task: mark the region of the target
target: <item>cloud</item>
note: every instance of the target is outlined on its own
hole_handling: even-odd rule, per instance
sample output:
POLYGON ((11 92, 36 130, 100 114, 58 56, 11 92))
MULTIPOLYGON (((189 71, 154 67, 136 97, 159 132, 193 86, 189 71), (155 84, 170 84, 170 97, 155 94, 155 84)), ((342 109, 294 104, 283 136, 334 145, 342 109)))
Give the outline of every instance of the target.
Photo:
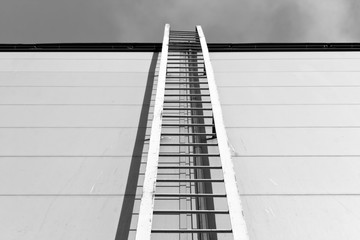
POLYGON ((0 4, 0 42, 5 43, 23 43, 46 42, 93 42, 116 41, 118 28, 117 24, 112 17, 107 6, 103 6, 100 1, 92 0, 62 0, 58 1, 40 0, 3 0, 0 4))
POLYGON ((345 11, 346 17, 344 18, 344 22, 342 25, 342 34, 347 37, 350 41, 359 42, 360 42, 360 30, 359 26, 360 20, 360 2, 357 0, 349 0, 346 7, 347 7, 345 11))
POLYGON ((354 0, 329 0, 325 1, 315 0, 274 0, 270 1, 262 0, 224 0, 220 1, 210 0, 204 0, 192 1, 188 0, 178 1, 171 1, 155 0, 151 1, 134 1, 139 4, 129 4, 126 9, 121 7, 122 3, 118 4, 119 8, 119 21, 126 24, 119 24, 120 40, 125 41, 134 40, 139 41, 143 40, 145 35, 148 41, 161 41, 163 25, 168 21, 175 29, 193 29, 196 23, 202 25, 209 42, 322 42, 359 41, 360 29, 358 35, 350 34, 348 29, 357 28, 359 4, 354 0), (349 4, 357 5, 357 10, 349 10, 349 4), (349 21, 349 13, 354 19, 349 21), (128 16, 132 13, 133 17, 128 16))

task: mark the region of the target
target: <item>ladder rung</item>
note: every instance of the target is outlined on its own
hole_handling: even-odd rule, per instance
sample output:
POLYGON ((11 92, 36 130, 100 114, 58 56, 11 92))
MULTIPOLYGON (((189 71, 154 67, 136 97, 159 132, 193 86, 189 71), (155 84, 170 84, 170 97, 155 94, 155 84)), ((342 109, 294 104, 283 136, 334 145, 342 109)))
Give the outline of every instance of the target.
POLYGON ((200 44, 200 39, 198 38, 190 38, 188 39, 168 39, 170 40, 169 43, 189 43, 187 42, 192 43, 196 43, 200 44))
MULTIPOLYGON (((209 88, 195 88, 197 87, 188 88, 184 87, 186 88, 165 88, 165 90, 209 90, 209 88)), ((196 83, 195 81, 194 84, 196 83)))
POLYGON ((198 49, 202 49, 200 43, 196 44, 173 44, 169 43, 169 49, 176 48, 191 48, 198 49))
POLYGON ((197 35, 175 35, 171 34, 173 35, 169 35, 169 40, 176 39, 191 39, 189 40, 199 39, 199 36, 197 35))
POLYGON ((190 60, 194 61, 198 59, 198 57, 202 57, 204 56, 200 53, 195 53, 193 54, 176 54, 168 55, 168 57, 183 57, 182 60, 186 60, 186 61, 190 60))
POLYGON ((196 61, 199 59, 182 59, 180 60, 185 60, 188 62, 168 62, 167 65, 180 65, 178 64, 185 65, 194 64, 198 65, 202 64, 200 65, 204 65, 204 62, 200 62, 196 61))
POLYGON ((168 52, 192 52, 192 54, 196 54, 203 51, 201 50, 203 49, 196 47, 169 47, 168 50, 168 52))
POLYGON ((171 36, 172 35, 182 35, 180 36, 185 35, 194 35, 198 36, 198 33, 193 31, 189 32, 191 31, 170 31, 169 35, 171 36))
POLYGON ((200 43, 200 38, 198 37, 170 37, 169 40, 170 40, 169 43, 172 43, 181 41, 192 42, 196 43, 200 43))
POLYGON ((169 40, 181 38, 185 38, 189 39, 187 38, 194 39, 199 39, 199 36, 196 34, 170 34, 169 36, 169 40))
MULTIPOLYGON (((202 60, 204 59, 190 59, 192 60, 184 59, 180 59, 178 60, 183 60, 187 62, 167 62, 167 67, 171 65, 190 65, 191 67, 197 65, 201 65, 199 66, 205 68, 204 62, 202 60), (201 62, 199 61, 197 60, 201 60, 201 62)), ((171 60, 173 59, 168 59, 171 60)))
POLYGON ((170 143, 172 144, 168 143, 163 143, 159 145, 162 146, 207 146, 205 147, 210 146, 218 146, 218 144, 216 143, 170 143))
POLYGON ((169 35, 194 35, 198 36, 198 33, 193 31, 171 31, 170 30, 169 35))
POLYGON ((211 101, 175 101, 165 100, 164 103, 211 103, 211 101))
POLYGON ((184 37, 194 37, 199 38, 199 35, 195 33, 196 34, 192 33, 170 33, 169 36, 170 40, 171 38, 184 37))
MULTIPOLYGON (((208 84, 208 82, 203 82, 205 81, 200 82, 196 82, 180 81, 175 81, 171 80, 173 81, 166 81, 165 84, 208 84)), ((192 88, 198 88, 196 87, 189 87, 192 88)), ((209 88, 205 89, 203 90, 209 90, 207 89, 209 88)))
MULTIPOLYGON (((170 50, 182 50, 186 49, 197 50, 202 50, 201 48, 197 47, 190 46, 188 47, 183 46, 185 47, 176 47, 173 46, 168 48, 170 50)), ((173 52, 175 51, 170 51, 173 52)))
MULTIPOLYGON (((166 84, 185 84, 189 85, 198 84, 208 84, 208 82, 193 82, 177 81, 167 81, 166 84)), ((203 90, 207 90, 209 89, 205 89, 203 90)))
POLYGON ((154 210, 153 213, 156 214, 229 214, 229 211, 227 210, 154 210))
POLYGON ((179 74, 186 74, 193 73, 202 74, 201 76, 205 75, 206 72, 202 71, 201 72, 199 71, 167 71, 167 74, 176 74, 174 73, 179 74))
POLYGON ((168 82, 170 81, 166 82, 166 84, 189 84, 187 85, 194 84, 208 84, 208 82, 188 82, 174 81, 172 81, 168 82))
POLYGON ((179 97, 194 96, 210 96, 210 94, 166 94, 163 96, 168 97, 179 97))
POLYGON ((191 59, 195 61, 191 62, 187 62, 189 61, 186 59, 182 59, 188 61, 186 62, 168 62, 167 64, 168 66, 179 65, 188 65, 195 66, 195 65, 199 67, 203 68, 205 67, 204 62, 197 62, 197 60, 193 59, 191 59))
POLYGON ((195 56, 193 57, 203 56, 202 53, 200 54, 172 54, 167 56, 170 57, 174 57, 172 56, 176 57, 174 56, 190 57, 195 56))
POLYGON ((195 32, 175 32, 177 33, 173 32, 170 32, 169 35, 171 37, 175 37, 180 36, 180 37, 184 36, 188 36, 192 37, 194 36, 198 37, 199 35, 195 32))
POLYGON ((176 67, 167 67, 167 69, 202 69, 205 67, 203 66, 192 66, 194 67, 190 66, 176 66, 178 67, 174 66, 176 67))
POLYGON ((162 126, 167 126, 171 127, 169 126, 176 127, 176 126, 183 127, 189 126, 198 127, 208 127, 212 126, 211 127, 215 125, 213 124, 162 124, 162 126))
POLYGON ((197 39, 182 39, 184 40, 180 39, 175 40, 168 42, 174 44, 178 43, 193 44, 200 44, 200 41, 197 39))
POLYGON ((169 40, 176 39, 186 38, 187 39, 199 39, 199 36, 194 34, 195 35, 190 35, 182 34, 184 35, 180 34, 176 35, 172 34, 169 34, 169 40))
POLYGON ((186 62, 179 62, 177 63, 168 63, 167 69, 168 68, 184 68, 186 67, 184 66, 176 66, 179 65, 189 65, 185 68, 205 68, 205 66, 203 62, 197 63, 199 62, 190 62, 192 63, 186 62), (195 66, 190 66, 193 65, 195 66))
POLYGON ((182 43, 175 43, 171 42, 170 41, 169 46, 201 46, 200 42, 194 43, 186 43, 180 42, 182 43))
POLYGON ((213 118, 213 116, 197 115, 163 115, 163 118, 213 118))
POLYGON ((178 36, 189 35, 190 34, 190 35, 198 37, 199 35, 197 33, 193 34, 195 33, 187 33, 183 32, 185 33, 180 32, 178 33, 169 33, 169 37, 172 36, 178 36))
POLYGON ((190 42, 191 43, 185 42, 179 42, 173 41, 169 41, 168 47, 169 46, 200 46, 201 48, 201 44, 200 41, 190 42))
POLYGON ((170 38, 169 39, 169 43, 182 42, 200 43, 200 39, 197 37, 172 37, 170 38))
POLYGON ((163 133, 160 135, 165 136, 214 136, 217 134, 213 133, 163 133))
MULTIPOLYGON (((189 59, 180 58, 168 58, 168 60, 184 60, 189 61, 189 59)), ((195 60, 196 61, 201 60, 205 60, 202 58, 198 58, 194 59, 190 59, 191 60, 195 60)))
POLYGON ((160 166, 159 164, 158 168, 161 169, 222 169, 222 167, 220 166, 171 166, 173 165, 165 166, 160 166))
POLYGON ((171 32, 170 31, 169 36, 200 36, 195 32, 171 32))
MULTIPOLYGON (((201 52, 201 50, 193 49, 169 49, 168 52, 172 52, 185 53, 189 53, 189 52, 193 53, 197 53, 201 52)), ((192 60, 196 60, 198 59, 201 60, 205 60, 202 58, 197 58, 192 60)), ((167 59, 170 60, 172 59, 167 59)))
MULTIPOLYGON (((198 76, 166 76, 166 79, 171 79, 186 78, 184 79, 191 78, 207 78, 207 76, 205 75, 202 75, 198 76)), ((200 82, 195 82, 195 81, 193 82, 189 82, 193 84, 199 83, 200 82)), ((206 83, 208 83, 207 81, 206 83)))
POLYGON ((170 30, 170 32, 195 32, 197 31, 191 30, 170 30))
MULTIPOLYGON (((171 50, 183 50, 196 51, 198 52, 202 50, 201 48, 191 46, 187 47, 183 46, 185 47, 169 47, 168 51, 169 50, 169 52, 178 52, 176 51, 170 51, 171 50)), ((197 53, 192 53, 195 54, 197 53)))
MULTIPOLYGON (((169 71, 169 70, 165 73, 169 74, 176 73, 176 74, 180 73, 181 74, 185 74, 192 73, 201 74, 201 76, 206 74, 206 71, 205 70, 201 71, 198 70, 194 71, 184 69, 183 71, 169 71)), ((204 69, 204 67, 192 67, 195 68, 199 68, 204 69)), ((180 67, 176 67, 175 69, 180 69, 180 67)))
POLYGON ((211 108, 163 108, 163 110, 173 111, 174 110, 199 110, 210 111, 213 109, 211 108))
MULTIPOLYGON (((192 55, 169 55, 169 57, 183 57, 182 60, 184 60, 189 61, 189 60, 193 61, 197 61, 199 59, 196 57, 202 57, 202 55, 190 54, 192 55), (194 58, 189 58, 192 57, 194 58)), ((196 62, 191 62, 191 64, 196 64, 196 62)), ((184 62, 181 63, 184 64, 184 62)))
POLYGON ((222 179, 158 179, 155 181, 160 182, 224 182, 224 180, 222 179))
MULTIPOLYGON (((190 48, 200 46, 200 44, 169 44, 169 47, 188 47, 190 48)), ((186 55, 178 55, 181 56, 200 56, 197 54, 188 54, 186 55)), ((176 57, 176 54, 171 54, 173 55, 167 55, 170 56, 175 55, 176 57)), ((202 53, 201 54, 202 56, 202 53)))
POLYGON ((208 154, 204 153, 204 154, 199 153, 183 154, 179 154, 163 153, 158 155, 161 157, 218 157, 221 155, 219 154, 208 154))
MULTIPOLYGON (((184 53, 182 52, 188 53, 188 52, 194 55, 202 52, 200 48, 188 47, 189 48, 182 47, 184 48, 169 48, 168 52, 171 53, 177 53, 175 52, 184 53)), ((199 59, 197 58, 192 59, 194 60, 199 59)), ((198 56, 199 57, 200 60, 200 56, 198 56)))
POLYGON ((169 33, 170 35, 175 34, 180 34, 178 35, 183 34, 190 34, 197 35, 199 34, 195 31, 179 31, 171 30, 169 33))
MULTIPOLYGON (((193 65, 191 66, 196 65, 205 65, 205 61, 204 63, 203 59, 197 59, 199 58, 193 59, 189 59, 181 58, 177 60, 184 60, 182 61, 170 61, 172 62, 168 61, 167 64, 168 65, 193 65)), ((168 60, 172 60, 174 59, 170 59, 168 60)), ((176 60, 175 58, 174 60, 176 60)))
POLYGON ((196 31, 192 30, 170 30, 170 32, 191 32, 198 33, 196 31))
POLYGON ((172 39, 180 37, 181 38, 185 37, 188 38, 198 38, 200 37, 196 34, 169 34, 169 38, 172 39))
POLYGON ((230 229, 152 229, 151 232, 154 233, 232 233, 232 230, 230 229))
POLYGON ((195 31, 191 31, 185 30, 187 31, 183 30, 172 30, 168 33, 171 34, 199 34, 195 31))
POLYGON ((155 197, 194 197, 198 198, 202 197, 215 198, 221 198, 226 197, 226 194, 215 194, 197 193, 191 194, 181 193, 177 194, 173 193, 155 193, 155 197))

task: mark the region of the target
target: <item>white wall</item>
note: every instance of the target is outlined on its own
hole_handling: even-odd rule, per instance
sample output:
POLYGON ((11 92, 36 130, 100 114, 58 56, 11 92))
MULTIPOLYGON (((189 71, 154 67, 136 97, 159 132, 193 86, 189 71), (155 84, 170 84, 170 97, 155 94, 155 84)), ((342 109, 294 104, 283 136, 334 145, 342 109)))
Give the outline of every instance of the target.
POLYGON ((0 53, 0 239, 48 240, 63 239, 71 240, 94 239, 111 240, 115 238, 132 156, 153 53, 0 53))
POLYGON ((233 156, 239 189, 242 195, 245 216, 251 240, 318 240, 322 239, 331 240, 345 239, 354 240, 360 239, 360 153, 360 52, 270 52, 268 53, 212 53, 211 57, 222 105, 225 123, 233 152, 233 156))

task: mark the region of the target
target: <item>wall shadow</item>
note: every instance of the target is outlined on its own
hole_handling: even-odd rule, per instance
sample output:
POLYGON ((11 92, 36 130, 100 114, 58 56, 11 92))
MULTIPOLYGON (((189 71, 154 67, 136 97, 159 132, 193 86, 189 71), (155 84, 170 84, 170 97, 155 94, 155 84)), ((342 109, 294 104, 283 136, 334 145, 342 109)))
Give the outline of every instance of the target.
POLYGON ((140 118, 137 131, 136 140, 132 155, 131 163, 128 175, 127 183, 121 211, 117 230, 115 240, 124 240, 128 239, 133 212, 136 194, 136 192, 138 185, 138 179, 140 171, 141 161, 141 156, 143 152, 145 138, 151 99, 154 81, 155 72, 159 53, 154 52, 152 58, 147 79, 146 89, 145 92, 141 111, 140 118))

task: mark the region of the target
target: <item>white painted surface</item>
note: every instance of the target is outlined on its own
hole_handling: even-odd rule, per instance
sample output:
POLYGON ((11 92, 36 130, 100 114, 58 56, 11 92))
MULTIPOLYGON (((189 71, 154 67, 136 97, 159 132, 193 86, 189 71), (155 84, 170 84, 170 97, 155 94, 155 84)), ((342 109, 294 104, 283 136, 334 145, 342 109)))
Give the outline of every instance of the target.
POLYGON ((298 86, 307 87, 316 87, 337 86, 341 87, 360 86, 360 72, 290 72, 217 72, 216 77, 218 80, 218 87, 225 87, 279 87, 283 86, 290 87, 298 86))
POLYGON ((18 195, 40 194, 60 195, 75 194, 92 195, 101 194, 122 195, 124 194, 127 181, 127 176, 126 171, 128 171, 131 161, 131 157, 110 157, 103 156, 99 157, 4 157, 0 158, 0 184, 1 194, 18 195), (37 168, 33 166, 42 166, 37 168))
POLYGON ((81 72, 85 71, 90 72, 100 72, 98 71, 107 72, 148 72, 149 69, 147 65, 148 63, 148 59, 141 60, 135 59, 100 59, 102 60, 94 59, 73 59, 69 58, 65 59, 53 59, 50 61, 47 59, 37 59, 35 58, 30 61, 27 59, 0 59, 0 72, 8 71, 29 72, 40 71, 51 72, 55 71, 74 72, 81 72))
POLYGON ((67 87, 71 86, 78 87, 102 87, 106 86, 109 87, 113 86, 132 87, 140 86, 141 87, 145 86, 148 76, 148 72, 92 72, 90 73, 85 71, 81 72, 63 72, 59 71, 49 72, 42 71, 34 72, 18 72, 0 72, 0 87, 19 86, 39 87, 43 86, 54 87, 67 87))
MULTIPOLYGON (((124 186, 133 146, 152 53, 1 53, 0 58, 6 62, 0 75, 0 143, 0 239, 114 239, 122 203, 124 186), (44 63, 44 68, 51 66, 50 71, 40 67, 32 68, 34 57, 42 63, 54 60, 61 64, 67 59, 81 60, 81 71, 73 70, 73 66, 63 64, 57 70, 52 63, 44 63), (141 72, 126 72, 135 70, 126 64, 142 64, 141 72), (124 64, 124 69, 111 61, 117 60, 124 64), (60 155, 81 155, 78 157, 56 157, 60 155), (109 65, 99 63, 104 58, 109 65), (22 66, 30 72, 19 71, 22 66), (112 85, 125 87, 112 89, 112 85), (74 127, 66 129, 59 129, 55 127, 74 127), (92 69, 86 69, 88 61, 92 69), (114 154, 125 157, 110 157, 114 154), (107 69, 113 65, 117 69, 107 69), (124 109, 127 115, 121 114, 124 109), (61 106, 50 104, 66 104, 61 106)), ((234 164, 251 240, 293 240, 345 239, 356 240, 360 239, 359 175, 359 150, 360 130, 356 126, 360 125, 359 106, 351 104, 360 104, 360 76, 359 53, 212 53, 211 58, 214 63, 215 77, 230 142, 233 146, 234 164), (222 59, 233 59, 225 63, 219 63, 222 59), (244 63, 246 59, 257 59, 244 63)))
POLYGON ((41 104, 45 105, 52 104, 100 104, 115 105, 113 104, 122 105, 140 105, 142 104, 145 91, 145 87, 100 87, 88 87, 60 87, 56 88, 52 87, 4 87, 0 88, 0 105, 7 104, 7 105, 16 104, 22 104, 26 105, 33 104, 41 104))
POLYGON ((228 87, 221 87, 219 90, 223 104, 278 104, 282 105, 291 104, 360 104, 360 87, 264 87, 250 88, 228 87))
POLYGON ((0 230, 2 239, 30 240, 43 239, 87 239, 91 240, 106 239, 114 239, 116 229, 122 202, 124 197, 120 196, 40 196, 0 196, 0 203, 1 206, 0 211, 1 215, 0 220, 0 230))
POLYGON ((219 86, 220 99, 224 114, 224 120, 233 152, 235 169, 244 206, 245 219, 249 228, 250 239, 255 240, 349 239, 355 240, 360 238, 359 224, 360 208, 358 203, 360 199, 359 185, 360 179, 359 165, 360 153, 359 149, 360 133, 359 129, 360 117, 359 107, 360 99, 359 77, 360 67, 360 52, 291 52, 281 53, 268 53, 212 53, 216 80, 219 86))
POLYGON ((222 107, 225 121, 225 125, 229 128, 234 128, 238 127, 245 128, 262 128, 260 127, 266 128, 277 127, 281 128, 298 127, 306 128, 315 127, 339 128, 360 127, 360 105, 351 106, 347 105, 289 105, 259 105, 255 106, 247 105, 223 105, 222 107), (234 118, 234 112, 238 113, 234 118))
POLYGON ((251 60, 266 60, 264 61, 273 60, 287 60, 291 59, 299 60, 303 60, 307 59, 311 60, 324 59, 360 59, 359 52, 312 52, 307 52, 274 52, 270 53, 258 52, 221 52, 211 53, 211 57, 212 61, 221 60, 246 60, 244 59, 251 60))
POLYGON ((57 60, 61 59, 65 59, 92 60, 135 60, 133 59, 142 60, 148 60, 152 58, 153 52, 55 52, 57 53, 51 52, 43 52, 39 54, 38 52, 1 52, 0 59, 24 60, 25 59, 31 60, 36 59, 44 59, 49 60, 53 59, 57 60))
POLYGON ((131 156, 135 142, 137 128, 86 128, 82 129, 78 128, 53 129, 25 128, 4 128, 0 130, 0 155, 5 156, 131 156))
POLYGON ((33 128, 37 127, 42 128, 62 128, 66 127, 79 128, 122 128, 127 127, 138 128, 138 121, 133 121, 139 117, 139 113, 142 107, 141 105, 118 105, 114 106, 94 105, 87 105, 83 106, 75 105, 31 105, 27 106, 21 105, 14 106, 4 105, 0 105, 0 128, 11 127, 16 127, 33 128))
POLYGON ((360 128, 275 128, 247 129, 233 128, 228 130, 229 139, 234 151, 233 156, 246 155, 356 155, 360 155, 359 141, 360 141, 360 128))
POLYGON ((130 166, 147 82, 153 53, 0 53, 0 218, 0 239, 42 240, 55 239, 95 239, 113 240, 116 233, 130 166))
POLYGON ((305 157, 282 157, 277 156, 273 157, 234 157, 234 164, 241 188, 241 194, 334 194, 360 194, 360 157, 305 157))
POLYGON ((231 155, 230 145, 225 128, 222 111, 220 103, 212 65, 204 34, 201 26, 197 26, 197 30, 200 40, 204 61, 209 89, 213 117, 216 130, 216 134, 218 145, 222 169, 228 207, 231 224, 232 232, 234 240, 245 240, 249 239, 248 230, 243 214, 243 210, 238 187, 231 155))
POLYGON ((288 59, 267 59, 269 60, 261 59, 255 59, 219 60, 214 60, 214 67, 220 72, 324 72, 322 71, 329 72, 359 72, 358 66, 360 63, 360 59, 336 59, 338 58, 329 59, 325 58, 321 59, 311 59, 316 54, 309 54, 308 59, 291 59, 291 61, 288 59))
POLYGON ((328 240, 335 240, 342 239, 355 240, 359 239, 360 231, 358 227, 360 223, 360 208, 359 204, 360 196, 294 196, 274 196, 252 197, 243 197, 245 209, 245 218, 250 227, 250 235, 252 240, 267 239, 286 240, 291 239, 328 240))
POLYGON ((160 149, 161 133, 163 108, 165 95, 165 85, 167 70, 167 63, 169 43, 170 28, 170 24, 165 24, 161 55, 159 74, 157 84, 154 108, 150 136, 148 153, 142 193, 140 206, 138 223, 137 225, 136 240, 150 240, 151 236, 155 195, 157 174, 160 149))

